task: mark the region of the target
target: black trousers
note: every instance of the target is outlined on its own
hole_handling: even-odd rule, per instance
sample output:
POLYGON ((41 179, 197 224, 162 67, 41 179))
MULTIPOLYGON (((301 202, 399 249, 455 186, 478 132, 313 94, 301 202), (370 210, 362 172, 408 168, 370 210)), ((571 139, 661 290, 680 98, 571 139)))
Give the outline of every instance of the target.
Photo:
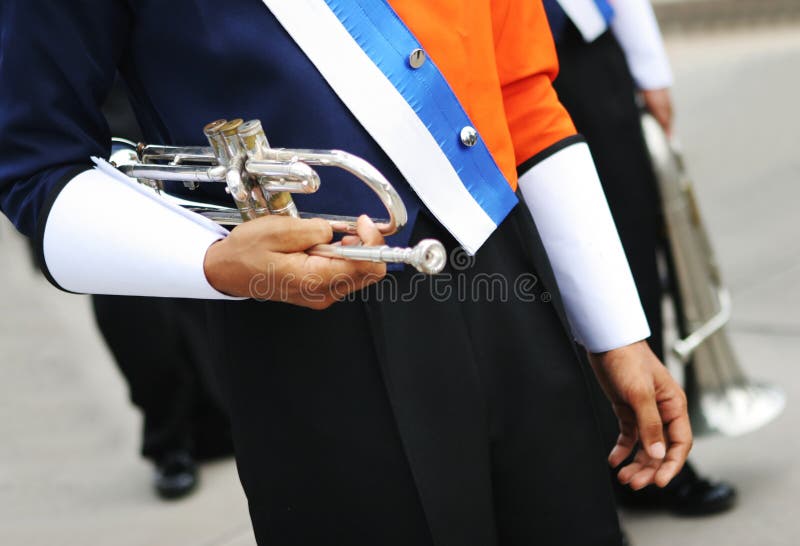
POLYGON ((203 303, 198 301, 139 297, 93 296, 93 306, 98 326, 128 386, 131 400, 143 414, 142 455, 155 461, 171 450, 187 450, 201 460, 232 454, 232 443, 227 415, 221 410, 219 394, 212 393, 208 344, 203 303))
POLYGON ((592 43, 585 43, 573 24, 569 24, 557 46, 560 70, 554 85, 560 99, 571 115, 578 131, 585 136, 594 160, 651 329, 650 345, 659 358, 663 358, 663 323, 661 306, 662 286, 657 263, 657 252, 662 242, 660 201, 654 173, 649 158, 640 123, 639 109, 635 100, 635 86, 623 52, 611 33, 607 32, 592 43))
MULTIPOLYGON (((392 274, 354 299, 318 312, 271 302, 208 302, 207 309, 214 340, 217 378, 230 408, 237 462, 259 544, 272 545, 492 546, 620 545, 620 535, 601 441, 585 374, 565 329, 551 273, 527 209, 519 205, 473 259, 457 253, 442 276, 427 278, 409 271, 392 274)), ((451 249, 457 245, 437 223, 423 214, 415 227, 414 239, 437 236, 451 249)))

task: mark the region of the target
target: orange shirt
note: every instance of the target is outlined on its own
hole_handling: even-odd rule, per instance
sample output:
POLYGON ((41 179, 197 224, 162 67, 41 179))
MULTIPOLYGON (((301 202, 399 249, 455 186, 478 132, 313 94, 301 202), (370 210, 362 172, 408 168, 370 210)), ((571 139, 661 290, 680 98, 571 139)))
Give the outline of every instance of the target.
POLYGON ((449 83, 512 187, 516 189, 516 166, 553 144, 576 133, 569 116, 558 100, 551 84, 558 70, 555 48, 542 3, 534 0, 388 0, 394 9, 423 46, 449 83))

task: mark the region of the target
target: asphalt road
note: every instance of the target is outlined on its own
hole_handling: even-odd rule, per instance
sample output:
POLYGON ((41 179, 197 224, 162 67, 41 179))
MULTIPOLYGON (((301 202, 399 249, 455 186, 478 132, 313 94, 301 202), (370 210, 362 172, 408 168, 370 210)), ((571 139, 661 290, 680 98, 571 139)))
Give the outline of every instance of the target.
MULTIPOLYGON (((748 437, 699 440, 692 457, 703 471, 736 482, 742 495, 738 508, 725 516, 689 521, 662 514, 624 514, 624 522, 637 546, 724 544, 728 546, 796 545, 800 524, 794 513, 800 482, 800 466, 796 462, 800 446, 800 412, 794 402, 800 398, 800 374, 797 354, 800 349, 800 206, 800 106, 800 26, 668 38, 668 44, 678 81, 675 92, 679 133, 723 270, 736 299, 731 337, 747 370, 754 376, 779 383, 790 395, 787 410, 779 420, 748 437)), ((32 273, 23 244, 6 223, 0 222, 0 435, 0 543, 12 546, 94 545, 253 546, 245 504, 231 461, 203 467, 201 490, 188 500, 175 503, 158 502, 149 490, 150 467, 137 457, 139 418, 126 401, 126 390, 94 328, 86 298, 60 293, 32 273)))

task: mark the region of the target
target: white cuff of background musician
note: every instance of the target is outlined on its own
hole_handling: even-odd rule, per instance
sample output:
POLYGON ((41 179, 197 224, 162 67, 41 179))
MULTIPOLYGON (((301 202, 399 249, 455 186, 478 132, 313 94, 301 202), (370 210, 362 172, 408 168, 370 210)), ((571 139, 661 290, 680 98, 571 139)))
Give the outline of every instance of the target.
POLYGON ((575 339, 590 351, 597 353, 621 347, 648 338, 650 332, 631 273, 588 147, 580 136, 574 136, 543 151, 544 157, 532 157, 533 166, 519 176, 519 189, 534 219, 553 269, 575 339))
POLYGON ((204 271, 205 254, 210 245, 226 236, 228 232, 205 218, 165 202, 149 189, 141 186, 101 160, 95 160, 98 167, 84 171, 67 182, 52 202, 47 213, 42 242, 45 274, 59 287, 72 292, 97 294, 208 299, 234 299, 215 290, 207 281, 204 271))
POLYGON ((614 16, 611 23, 612 30, 622 48, 637 87, 643 90, 652 90, 672 87, 673 78, 663 41, 651 3, 647 0, 615 0, 613 4, 614 8, 614 16))

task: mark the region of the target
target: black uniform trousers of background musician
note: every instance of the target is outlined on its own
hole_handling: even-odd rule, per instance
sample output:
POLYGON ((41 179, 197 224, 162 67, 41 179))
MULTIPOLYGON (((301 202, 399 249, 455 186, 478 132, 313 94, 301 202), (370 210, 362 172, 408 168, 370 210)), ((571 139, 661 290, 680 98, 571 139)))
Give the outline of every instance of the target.
MULTIPOLYGON (((519 204, 472 260, 465 255, 455 256, 442 276, 426 277, 409 270, 393 274, 352 301, 338 303, 322 313, 271 302, 208 302, 207 307, 214 342, 217 377, 230 410, 238 466, 259 544, 272 546, 317 544, 478 546, 617 545, 621 540, 600 436, 586 376, 564 326, 557 292, 542 293, 554 285, 535 227, 525 206, 519 204)), ((458 244, 425 212, 415 226, 413 240, 436 236, 451 250, 458 244)))
POLYGON ((232 454, 230 428, 227 417, 220 407, 220 398, 212 393, 208 344, 202 301, 119 296, 93 296, 92 300, 97 324, 127 384, 131 401, 143 412, 142 455, 156 461, 169 452, 186 451, 201 461, 232 454))

